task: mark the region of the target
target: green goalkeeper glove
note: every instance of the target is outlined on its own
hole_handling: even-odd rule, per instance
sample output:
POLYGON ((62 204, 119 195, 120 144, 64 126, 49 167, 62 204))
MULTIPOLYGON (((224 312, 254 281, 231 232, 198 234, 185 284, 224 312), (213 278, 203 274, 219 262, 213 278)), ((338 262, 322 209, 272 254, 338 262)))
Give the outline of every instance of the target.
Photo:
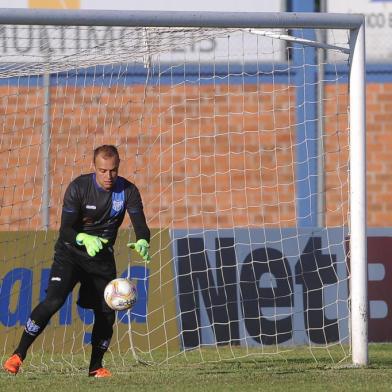
POLYGON ((148 263, 151 259, 149 253, 148 254, 149 243, 144 239, 140 239, 135 243, 128 243, 127 245, 130 249, 134 249, 142 258, 142 259, 148 263))
POLYGON ((76 241, 78 245, 84 245, 86 249, 88 254, 92 257, 94 257, 103 247, 102 243, 106 244, 109 240, 100 237, 91 235, 84 233, 79 233, 76 237, 76 241))

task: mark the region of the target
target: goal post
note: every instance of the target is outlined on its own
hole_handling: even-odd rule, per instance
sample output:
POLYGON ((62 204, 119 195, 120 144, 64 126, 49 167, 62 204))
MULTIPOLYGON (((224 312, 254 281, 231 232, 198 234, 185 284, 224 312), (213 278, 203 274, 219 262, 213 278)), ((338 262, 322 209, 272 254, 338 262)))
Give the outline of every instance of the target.
POLYGON ((350 237, 351 295, 351 312, 353 363, 361 365, 365 365, 368 361, 367 343, 368 337, 367 322, 368 318, 367 279, 367 271, 366 198, 366 123, 365 84, 365 40, 364 21, 358 28, 351 30, 351 45, 352 49, 351 56, 350 89, 350 126, 351 130, 350 145, 350 194, 351 210, 350 219, 351 233, 350 237))
MULTIPOLYGON (((364 19, 361 15, 306 13, 180 12, 2 9, 0 13, 0 71, 3 179, 0 243, 6 260, 1 289, 2 345, 5 354, 16 341, 29 311, 44 294, 50 259, 60 221, 62 196, 71 178, 92 170, 91 153, 100 144, 114 144, 119 148, 122 161, 119 173, 137 184, 141 192, 152 237, 152 261, 148 267, 124 251, 128 230, 120 231, 116 254, 123 275, 136 279, 140 302, 128 313, 119 313, 112 344, 124 363, 128 355, 143 361, 166 362, 181 355, 192 361, 193 352, 201 362, 210 358, 202 349, 211 347, 219 360, 238 358, 249 355, 281 353, 291 346, 306 345, 312 353, 325 347, 332 359, 336 347, 357 366, 368 364, 367 341, 366 158, 365 52, 364 19), (324 227, 305 227, 301 223, 319 212, 316 205, 320 193, 326 201, 324 227), (324 106, 325 129, 313 133, 317 119, 305 114, 309 105, 324 106), (326 51, 325 65, 317 69, 316 56, 308 63, 307 48, 326 51), (326 43, 310 39, 302 30, 331 30, 326 43), (321 83, 329 84, 326 94, 308 94, 321 83), (306 72, 317 73, 320 68, 330 73, 308 81, 306 72), (319 166, 326 172, 312 171, 319 166), (301 140, 295 137, 301 128, 301 140)), ((91 314, 73 308, 70 299, 32 350, 32 367, 42 362, 42 352, 62 353, 50 362, 59 363, 64 354, 84 354, 92 321, 91 314)))

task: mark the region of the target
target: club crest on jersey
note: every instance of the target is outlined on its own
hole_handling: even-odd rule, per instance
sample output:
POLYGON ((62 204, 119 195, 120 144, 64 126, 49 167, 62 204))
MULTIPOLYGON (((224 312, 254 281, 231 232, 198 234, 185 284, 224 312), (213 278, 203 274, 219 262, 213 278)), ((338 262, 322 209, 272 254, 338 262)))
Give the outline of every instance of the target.
POLYGON ((117 212, 121 211, 123 206, 124 202, 123 200, 113 200, 112 205, 113 210, 117 212))

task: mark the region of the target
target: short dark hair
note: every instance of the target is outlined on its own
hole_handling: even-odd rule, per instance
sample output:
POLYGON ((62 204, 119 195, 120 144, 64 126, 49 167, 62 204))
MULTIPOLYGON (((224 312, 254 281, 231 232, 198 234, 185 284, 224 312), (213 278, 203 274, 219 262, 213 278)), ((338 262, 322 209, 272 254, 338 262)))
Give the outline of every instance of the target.
POLYGON ((94 150, 93 160, 94 164, 97 156, 101 154, 105 159, 108 158, 116 157, 119 163, 120 159, 119 154, 117 148, 113 145, 101 145, 94 150))

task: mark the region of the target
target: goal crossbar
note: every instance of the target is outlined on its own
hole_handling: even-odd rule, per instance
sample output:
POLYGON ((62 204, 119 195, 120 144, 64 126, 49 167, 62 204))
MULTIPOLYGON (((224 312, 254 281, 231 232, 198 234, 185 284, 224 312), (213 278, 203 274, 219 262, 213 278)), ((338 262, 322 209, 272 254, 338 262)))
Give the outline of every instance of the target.
POLYGON ((12 24, 21 25, 25 24, 46 25, 101 26, 121 26, 134 27, 138 26, 151 27, 208 27, 225 28, 229 27, 236 28, 275 28, 279 27, 292 28, 349 29, 359 29, 364 23, 363 15, 331 13, 325 14, 312 13, 266 12, 214 12, 204 11, 200 12, 184 11, 130 11, 124 10, 120 11, 112 10, 59 10, 37 9, 20 9, 2 8, 0 15, 0 24, 12 24))

